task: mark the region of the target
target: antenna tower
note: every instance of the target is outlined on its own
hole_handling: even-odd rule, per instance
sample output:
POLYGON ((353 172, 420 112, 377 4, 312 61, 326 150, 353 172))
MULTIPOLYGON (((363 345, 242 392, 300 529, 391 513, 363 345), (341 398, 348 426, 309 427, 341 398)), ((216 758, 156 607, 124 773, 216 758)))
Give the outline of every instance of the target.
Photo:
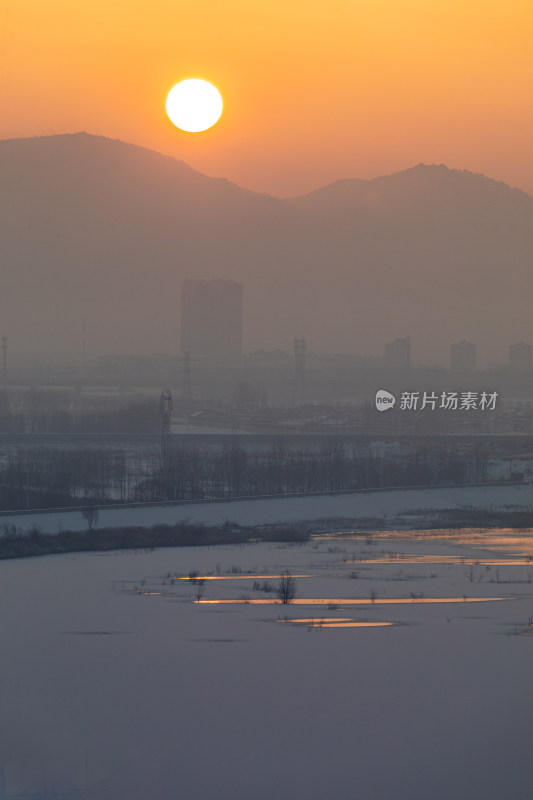
POLYGON ((161 427, 161 457, 163 461, 166 461, 168 457, 170 449, 170 424, 172 415, 173 403, 172 394, 170 390, 166 389, 161 392, 160 401, 161 427))

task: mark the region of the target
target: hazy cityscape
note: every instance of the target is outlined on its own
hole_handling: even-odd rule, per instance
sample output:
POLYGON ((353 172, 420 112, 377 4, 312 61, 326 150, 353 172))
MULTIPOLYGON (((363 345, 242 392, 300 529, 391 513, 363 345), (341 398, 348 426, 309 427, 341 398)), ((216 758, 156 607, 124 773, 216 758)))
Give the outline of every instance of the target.
MULTIPOLYGON (((113 306, 98 305, 98 319, 80 306, 68 323, 71 333, 67 345, 62 313, 54 332, 42 316, 46 302, 35 309, 42 322, 28 328, 7 313, 1 341, 0 433, 0 549, 5 567, 2 586, 15 613, 4 621, 4 640, 15 642, 20 622, 49 667, 37 679, 28 666, 20 674, 23 646, 12 648, 4 666, 6 727, 0 755, 0 797, 31 800, 87 798, 140 799, 157 786, 157 798, 174 798, 172 760, 160 748, 174 736, 162 713, 153 718, 160 733, 149 744, 140 720, 125 710, 134 692, 148 704, 166 702, 178 718, 188 706, 183 687, 194 684, 202 647, 229 648, 226 655, 212 654, 213 680, 224 668, 240 669, 248 657, 253 680, 266 682, 279 646, 305 671, 317 653, 316 646, 278 638, 277 628, 248 637, 243 626, 269 621, 326 636, 364 636, 376 659, 383 657, 401 630, 423 625, 425 634, 410 643, 416 649, 432 646, 441 624, 468 631, 474 643, 481 627, 467 610, 470 603, 486 603, 503 610, 484 617, 481 629, 525 638, 531 633, 531 487, 533 480, 533 367, 528 325, 502 325, 489 334, 482 324, 470 326, 472 342, 443 328, 430 348, 415 318, 383 325, 381 333, 360 327, 338 352, 331 347, 344 322, 324 309, 328 334, 293 305, 292 335, 279 334, 288 323, 281 303, 259 298, 247 281, 197 271, 171 290, 158 283, 153 318, 134 315, 135 299, 121 300, 123 345, 111 330, 113 306), (130 602, 159 597, 179 612, 182 638, 165 653, 182 675, 183 685, 171 701, 172 677, 154 663, 145 667, 162 682, 162 694, 148 692, 129 655, 128 636, 146 642, 161 623, 161 606, 131 617, 130 602), (26 579, 46 601, 48 619, 24 611, 24 596, 15 586, 26 579), (117 674, 98 645, 90 652, 75 642, 113 639, 117 674), (32 738, 21 721, 20 710, 45 705, 44 715, 31 713, 32 738), (105 669, 103 695, 85 673, 105 669), (252 320, 268 317, 273 332, 263 338, 252 320), (53 715, 60 723, 47 743, 42 724, 53 715), (148 755, 132 769, 129 754, 140 746, 148 755), (250 645, 246 658, 230 656, 235 642, 250 645), (243 619, 220 617, 226 606, 242 610, 243 619), (166 348, 155 353, 145 346, 157 339, 166 348), (43 334, 40 346, 30 350, 40 324, 43 334), (70 599, 74 584, 84 590, 73 605, 70 599), (108 719, 108 730, 100 738, 100 718, 108 719), (38 564, 28 579, 23 564, 38 564), (512 623, 502 608, 516 608, 512 623), (133 682, 120 686, 124 669, 133 682), (113 696, 122 698, 116 719, 113 696), (270 656, 259 655, 267 641, 270 656)), ((200 735, 214 747, 223 718, 209 712, 203 703, 221 703, 220 696, 196 683, 195 706, 187 709, 189 731, 199 707, 211 730, 200 735)), ((460 717, 462 673, 441 658, 438 669, 448 669, 447 699, 460 717)), ((338 662, 351 658, 352 646, 340 638, 320 645, 321 659, 334 650, 338 662)), ((228 672, 224 687, 243 726, 255 724, 234 694, 228 672)), ((488 649, 461 642, 470 659, 497 659, 495 645, 488 649)), ((309 768, 308 756, 316 750, 309 741, 299 758, 317 786, 327 773, 309 768)), ((500 798, 499 790, 472 791, 475 772, 467 772, 468 797, 500 798)), ((433 800, 459 795, 446 783, 431 790, 433 800)), ((282 679, 275 685, 287 704, 295 685, 282 679)), ((179 763, 187 786, 195 786, 199 775, 179 763)), ((263 756, 250 749, 251 782, 263 756)), ((270 778, 254 794, 267 798, 274 789, 270 778)), ((168 636, 163 628, 151 647, 157 653, 168 636)), ((320 730, 327 731, 328 704, 320 709, 320 730)), ((386 781, 374 796, 381 799, 392 795, 386 781)), ((222 775, 232 759, 213 759, 222 775)), ((324 797, 309 784, 301 796, 324 797)), ((290 785, 301 785, 301 772, 291 772, 290 785)), ((479 715, 486 700, 480 693, 474 705, 479 715)), ((277 757, 283 762, 287 751, 282 737, 277 757)), ((268 693, 258 702, 268 718, 268 693)), ((406 670, 402 697, 410 701, 406 670)), ((358 680, 373 683, 365 666, 358 680)), ((375 772, 362 769, 368 788, 375 772)), ((343 719, 340 699, 328 694, 343 719)), ((205 780, 199 798, 214 790, 205 780)), ((338 769, 340 785, 346 785, 347 772, 338 769)), ((513 702, 500 690, 498 703, 513 702)), ((361 766, 372 756, 364 746, 361 766)), ((516 716, 525 727, 524 706, 516 716)), ((342 725, 358 738, 347 718, 342 725)), ((448 740, 449 721, 439 734, 448 740)), ((287 287, 276 284, 280 300, 287 287)), ((418 785, 411 774, 405 786, 418 785)))
POLYGON ((533 198, 531 89, 533 10, 525 3, 483 4, 478 0, 335 3, 225 0, 73 3, 5 0, 0 13, 0 425, 0 800, 504 800, 531 800, 530 656, 533 634, 533 198))

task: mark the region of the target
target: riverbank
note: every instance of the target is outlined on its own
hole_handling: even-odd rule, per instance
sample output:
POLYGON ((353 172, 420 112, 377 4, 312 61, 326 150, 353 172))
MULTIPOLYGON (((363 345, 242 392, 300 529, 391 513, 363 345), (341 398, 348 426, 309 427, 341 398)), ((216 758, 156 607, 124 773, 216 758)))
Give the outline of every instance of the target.
POLYGON ((0 560, 80 552, 102 552, 114 550, 150 550, 167 547, 210 546, 230 544, 245 544, 251 542, 303 542, 309 540, 309 534, 305 527, 300 525, 284 526, 260 526, 256 528, 242 528, 229 525, 219 527, 182 524, 173 526, 160 525, 149 528, 133 527, 102 529, 91 531, 65 531, 55 534, 45 533, 36 528, 27 534, 14 529, 0 537, 0 560))
POLYGON ((407 518, 397 517, 392 520, 382 517, 347 519, 323 518, 312 521, 280 524, 243 526, 227 521, 222 526, 192 524, 184 522, 173 525, 158 525, 149 527, 129 526, 79 531, 44 532, 37 527, 28 532, 13 526, 4 528, 4 533, 0 537, 0 560, 80 552, 102 552, 116 550, 148 550, 175 547, 234 545, 261 542, 304 543, 314 534, 327 532, 358 531, 371 535, 375 531, 410 530, 456 530, 468 528, 485 528, 529 529, 533 527, 533 514, 527 511, 457 509, 448 511, 411 513, 407 518))
MULTIPOLYGON (((99 507, 96 526, 98 530, 117 528, 150 528, 161 525, 173 526, 187 524, 192 525, 222 527, 228 524, 246 527, 303 523, 313 524, 317 520, 333 520, 342 525, 346 520, 351 524, 368 527, 400 527, 404 529, 452 524, 457 515, 471 525, 486 524, 481 519, 493 519, 495 524, 508 524, 500 521, 500 514, 516 513, 533 514, 533 484, 451 487, 431 487, 411 489, 394 489, 321 495, 231 499, 220 501, 201 501, 133 506, 99 507)), ((43 533, 58 534, 64 531, 87 532, 87 521, 81 509, 56 509, 58 510, 6 513, 0 514, 0 533, 14 525, 19 531, 29 532, 36 528, 43 533)))

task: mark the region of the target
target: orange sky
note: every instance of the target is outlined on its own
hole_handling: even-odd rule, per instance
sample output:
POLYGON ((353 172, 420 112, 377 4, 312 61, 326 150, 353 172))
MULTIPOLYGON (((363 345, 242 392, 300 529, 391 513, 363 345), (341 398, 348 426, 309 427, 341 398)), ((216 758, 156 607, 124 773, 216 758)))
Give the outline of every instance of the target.
POLYGON ((533 0, 234 0, 1 0, 0 11, 0 139, 84 130, 143 145, 182 159, 207 174, 226 177, 248 188, 280 195, 299 194, 342 177, 371 177, 399 170, 422 161, 482 172, 533 193, 533 0), (215 83, 225 98, 225 112, 217 127, 204 134, 182 134, 167 120, 163 102, 173 84, 186 77, 202 77, 215 83))

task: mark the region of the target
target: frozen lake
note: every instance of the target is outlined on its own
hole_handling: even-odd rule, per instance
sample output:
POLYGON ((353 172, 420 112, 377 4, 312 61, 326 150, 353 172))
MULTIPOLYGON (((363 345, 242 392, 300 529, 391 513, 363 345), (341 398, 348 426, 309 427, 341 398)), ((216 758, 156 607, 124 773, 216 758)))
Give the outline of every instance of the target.
POLYGON ((348 537, 323 536, 303 545, 266 544, 47 557, 0 563, 1 711, 0 756, 8 797, 18 792, 70 786, 86 789, 83 797, 131 800, 217 797, 230 800, 283 798, 393 800, 494 800, 531 798, 530 746, 533 730, 531 699, 533 588, 532 533, 457 531, 445 534, 405 531, 348 537), (298 603, 281 606, 273 590, 284 568, 296 576, 298 603), (192 570, 207 579, 200 587, 186 579, 192 570))

